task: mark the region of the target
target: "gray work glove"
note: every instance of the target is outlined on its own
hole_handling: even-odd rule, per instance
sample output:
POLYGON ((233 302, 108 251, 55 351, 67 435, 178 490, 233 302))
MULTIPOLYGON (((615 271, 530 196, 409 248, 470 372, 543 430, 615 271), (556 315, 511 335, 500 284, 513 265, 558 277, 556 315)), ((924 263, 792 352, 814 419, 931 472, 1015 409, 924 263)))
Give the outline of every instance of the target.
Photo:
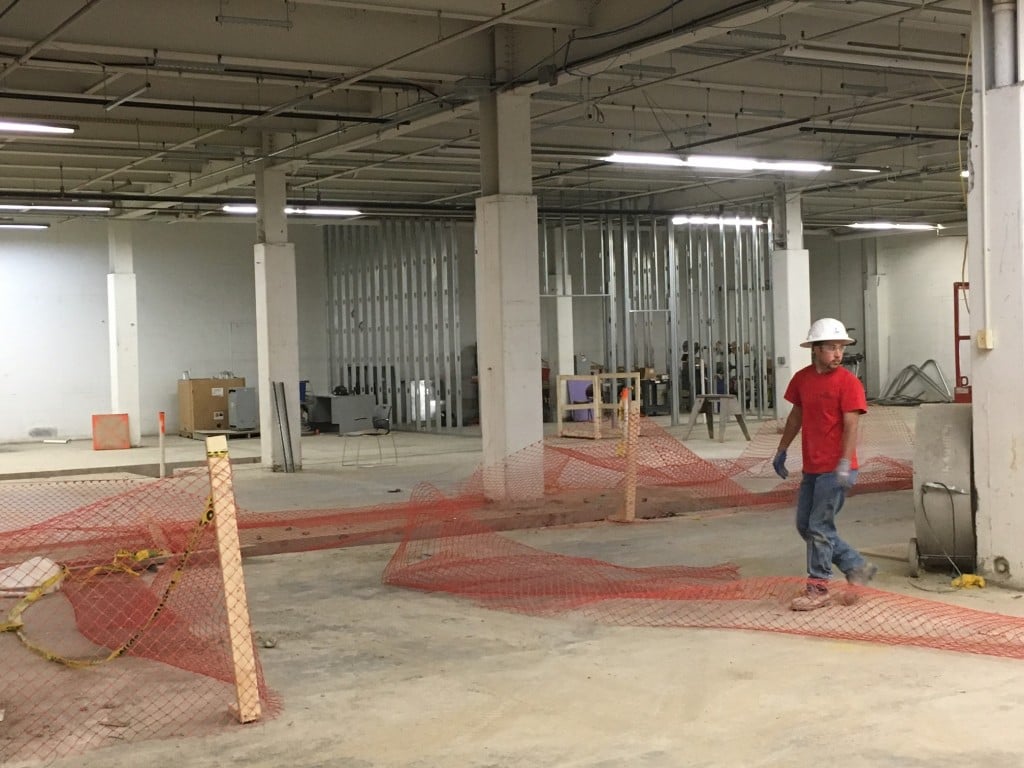
POLYGON ((787 455, 785 450, 779 450, 773 460, 772 465, 776 474, 782 479, 787 479, 789 473, 785 465, 787 455))
POLYGON ((839 462, 835 470, 836 480, 839 486, 845 489, 849 489, 852 485, 851 474, 851 463, 849 459, 842 458, 839 462))

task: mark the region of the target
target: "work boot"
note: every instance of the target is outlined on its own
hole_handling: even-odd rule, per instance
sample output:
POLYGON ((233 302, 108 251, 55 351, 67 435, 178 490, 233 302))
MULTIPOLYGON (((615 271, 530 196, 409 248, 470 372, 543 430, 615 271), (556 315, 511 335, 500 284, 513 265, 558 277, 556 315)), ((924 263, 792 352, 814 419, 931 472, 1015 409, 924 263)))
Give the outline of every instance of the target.
POLYGON ((805 592, 799 595, 793 599, 790 605, 791 609, 795 611, 809 611, 824 607, 831 604, 832 598, 826 586, 814 584, 808 584, 805 592))
POLYGON ((864 564, 847 572, 846 576, 848 583, 858 586, 866 586, 874 577, 878 570, 877 566, 866 561, 864 564))

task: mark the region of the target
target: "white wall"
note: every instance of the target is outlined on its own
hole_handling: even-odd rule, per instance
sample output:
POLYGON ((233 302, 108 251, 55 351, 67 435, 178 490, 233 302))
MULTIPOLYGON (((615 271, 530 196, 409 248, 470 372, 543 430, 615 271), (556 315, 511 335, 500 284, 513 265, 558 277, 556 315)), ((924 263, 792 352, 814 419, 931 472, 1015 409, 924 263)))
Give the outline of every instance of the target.
POLYGON ((852 329, 851 335, 858 343, 850 346, 850 352, 863 352, 862 335, 864 328, 863 295, 864 281, 864 240, 837 241, 829 237, 808 236, 804 241, 809 253, 810 281, 810 307, 812 321, 822 317, 834 317, 852 329))
MULTIPOLYGON (((110 411, 109 347, 107 324, 106 276, 108 272, 107 225, 102 222, 67 222, 44 232, 4 232, 0 237, 0 322, 4 328, 0 379, 0 442, 32 439, 34 429, 52 428, 62 437, 81 438, 91 436, 91 415, 110 411)), ((178 426, 177 381, 185 369, 196 379, 228 370, 256 384, 256 354, 253 262, 254 223, 135 223, 131 226, 137 287, 142 434, 155 434, 157 411, 166 411, 169 432, 178 426)), ((323 246, 318 226, 290 226, 289 237, 295 243, 298 274, 300 377, 310 379, 314 391, 327 392, 328 385, 323 246)))
POLYGON ((952 284, 961 280, 965 241, 963 237, 940 237, 928 233, 879 238, 877 242, 879 278, 887 283, 891 326, 888 335, 888 350, 884 347, 891 379, 907 365, 920 365, 929 359, 935 359, 951 390, 954 385, 953 300, 952 284))
MULTIPOLYGON (((907 365, 921 365, 930 358, 936 361, 950 389, 954 383, 953 315, 952 284, 960 280, 964 249, 964 237, 937 237, 934 232, 837 241, 831 238, 809 237, 812 317, 832 316, 857 329, 852 335, 860 341, 864 340, 871 318, 864 318, 864 290, 869 280, 877 284, 875 293, 879 303, 875 320, 879 326, 877 351, 860 343, 851 351, 867 353, 866 366, 877 371, 879 391, 873 391, 872 376, 867 379, 869 396, 878 396, 907 365)), ((910 396, 922 394, 925 388, 915 385, 903 393, 910 396)))

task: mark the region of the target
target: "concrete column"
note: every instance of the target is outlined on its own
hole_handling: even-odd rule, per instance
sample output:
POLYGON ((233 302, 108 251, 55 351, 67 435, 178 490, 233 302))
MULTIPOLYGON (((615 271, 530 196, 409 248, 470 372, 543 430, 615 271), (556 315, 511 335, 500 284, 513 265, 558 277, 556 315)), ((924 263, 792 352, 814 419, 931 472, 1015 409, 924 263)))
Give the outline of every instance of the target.
POLYGON ((803 230, 800 195, 787 193, 780 184, 776 189, 774 219, 776 225, 773 232, 774 246, 771 263, 772 309, 775 357, 773 362, 775 395, 773 399, 777 418, 785 419, 791 410, 791 404, 784 399, 786 388, 795 373, 811 362, 809 352, 800 346, 811 323, 810 306, 809 252, 803 248, 803 230))
POLYGON ((530 96, 516 93, 500 93, 483 98, 480 103, 481 137, 481 191, 484 196, 499 194, 532 195, 532 174, 530 128, 530 96))
POLYGON ((973 7, 973 127, 971 137, 971 173, 968 211, 971 330, 976 342, 971 352, 973 455, 973 471, 977 500, 976 522, 978 571, 1008 586, 1024 589, 1024 520, 1019 503, 1024 496, 1024 447, 1019 426, 1024 422, 1024 401, 1019 397, 1021 362, 1024 357, 1024 149, 1021 139, 1024 128, 1024 92, 1019 82, 1002 83, 995 77, 1005 79, 1017 71, 1017 61, 1007 62, 1002 57, 1015 54, 1016 47, 991 38, 994 5, 993 0, 975 0, 973 7))
POLYGON ((787 192, 784 184, 778 183, 775 189, 773 217, 774 221, 773 242, 773 249, 780 250, 803 250, 802 200, 799 193, 787 192))
POLYGON ((481 185, 484 196, 476 201, 476 285, 477 331, 485 493, 490 499, 536 499, 543 494, 542 451, 517 456, 508 468, 505 460, 529 447, 541 445, 543 438, 540 350, 540 301, 537 203, 532 193, 530 146, 530 105, 528 96, 512 93, 490 95, 481 102, 481 185))
MULTIPOLYGON (((564 275, 558 274, 556 278, 557 294, 555 299, 556 307, 556 323, 557 347, 555 365, 555 373, 563 375, 574 373, 574 327, 572 286, 571 275, 564 275)), ((554 393, 551 400, 555 402, 554 393)))
POLYGON ((542 455, 538 449, 535 457, 516 456, 512 473, 499 471, 508 457, 543 441, 540 348, 540 315, 537 261, 537 212, 535 196, 498 196, 478 199, 476 206, 476 293, 479 376, 485 493, 491 499, 521 499, 538 498, 543 494, 542 455))
POLYGON ((777 250, 772 253, 771 269, 772 285, 772 302, 775 357, 774 361, 775 411, 777 418, 785 420, 791 409, 791 404, 784 399, 786 389, 794 374, 811 362, 810 352, 799 345, 805 339, 811 323, 810 306, 809 256, 807 250, 777 250))
MULTIPOLYGON (((108 247, 109 271, 107 278, 108 326, 110 367, 111 413, 128 413, 130 444, 134 447, 141 446, 141 427, 142 419, 140 402, 137 289, 133 263, 133 249, 130 223, 126 221, 111 221, 108 225, 108 247)), ((156 427, 156 414, 153 414, 153 426, 156 427)))
POLYGON ((866 282, 864 294, 864 327, 862 336, 863 350, 865 356, 864 369, 865 373, 864 378, 867 397, 878 397, 890 380, 889 361, 889 331, 891 324, 888 285, 888 278, 878 270, 876 240, 861 240, 862 246, 862 253, 866 269, 866 282))
POLYGON ((301 415, 299 397, 298 325, 296 271, 294 245, 287 241, 287 225, 284 210, 286 191, 284 171, 274 168, 266 168, 261 162, 256 170, 256 196, 258 207, 258 241, 254 248, 258 373, 258 386, 262 466, 278 471, 286 468, 286 445, 290 446, 290 456, 295 469, 301 469, 301 415), (275 407, 274 382, 284 382, 284 402, 275 407))

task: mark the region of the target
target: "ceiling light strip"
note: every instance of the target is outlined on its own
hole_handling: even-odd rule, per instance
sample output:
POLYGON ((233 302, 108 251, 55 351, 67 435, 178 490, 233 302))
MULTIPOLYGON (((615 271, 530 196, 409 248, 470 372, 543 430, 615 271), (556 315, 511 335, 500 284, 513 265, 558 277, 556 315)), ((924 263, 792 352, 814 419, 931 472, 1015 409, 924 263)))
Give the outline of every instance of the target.
POLYGON ((766 223, 756 218, 730 217, 709 216, 697 215, 679 215, 672 218, 672 224, 677 226, 684 225, 713 225, 746 226, 757 227, 766 223))
POLYGON ((701 168, 738 171, 773 171, 815 173, 831 171, 832 165, 817 162, 793 160, 760 160, 752 158, 710 155, 690 155, 684 159, 674 155, 630 152, 616 152, 600 159, 612 163, 701 168))
POLYGON ((921 223, 899 223, 879 221, 873 222, 857 222, 845 226, 856 229, 883 231, 903 230, 910 231, 926 231, 943 229, 943 225, 939 224, 921 223))
MULTIPOLYGON (((334 217, 353 217, 362 215, 362 211, 352 208, 304 206, 289 206, 284 209, 285 215, 300 215, 334 217)), ((254 215, 258 213, 258 206, 250 204, 224 204, 221 209, 224 213, 243 215, 254 215)))
POLYGON ((73 205, 41 204, 0 204, 0 210, 25 212, 40 211, 84 212, 92 212, 103 213, 111 211, 109 206, 73 205))
POLYGON ((29 133, 52 134, 61 134, 63 135, 75 133, 76 128, 72 126, 65 126, 49 124, 28 122, 14 121, 4 119, 0 119, 0 132, 29 133))

